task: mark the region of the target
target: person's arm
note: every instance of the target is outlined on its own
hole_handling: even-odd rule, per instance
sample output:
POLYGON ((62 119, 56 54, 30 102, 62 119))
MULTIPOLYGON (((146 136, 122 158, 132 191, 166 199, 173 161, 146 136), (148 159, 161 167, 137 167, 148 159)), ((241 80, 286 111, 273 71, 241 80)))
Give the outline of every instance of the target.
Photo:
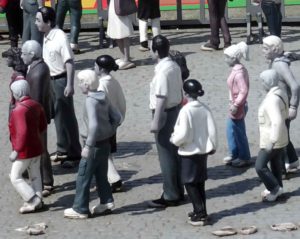
POLYGON ((19 115, 17 111, 13 111, 11 115, 10 124, 13 130, 12 141, 11 140, 12 144, 13 150, 17 152, 17 153, 23 150, 25 146, 26 142, 26 133, 29 129, 28 130, 28 125, 25 124, 25 118, 20 115, 19 115))
POLYGON ((215 121, 212 114, 208 108, 207 110, 207 118, 208 136, 209 138, 213 148, 212 149, 209 153, 210 154, 214 154, 218 146, 217 129, 215 121))
POLYGON ((174 131, 171 136, 170 141, 170 142, 179 147, 185 143, 188 136, 188 134, 191 130, 191 126, 190 126, 188 117, 186 113, 182 109, 180 112, 175 125, 174 130, 174 131))
POLYGON ((245 72, 241 73, 236 73, 234 82, 235 81, 237 86, 239 90, 238 95, 235 99, 231 99, 233 100, 233 103, 230 108, 232 116, 233 114, 234 116, 237 112, 238 107, 239 107, 244 104, 247 98, 249 88, 247 83, 246 81, 246 77, 247 77, 245 72))
POLYGON ((155 111, 151 124, 150 132, 155 133, 156 133, 164 126, 166 119, 166 112, 164 112, 166 105, 166 97, 162 96, 156 96, 156 106, 155 111))
POLYGON ((280 74, 290 89, 291 95, 289 105, 289 119, 292 120, 296 118, 297 114, 297 110, 299 103, 299 85, 296 80, 289 67, 287 63, 283 62, 276 62, 274 65, 274 67, 278 74, 280 74))
POLYGON ((65 66, 67 74, 67 84, 64 93, 65 97, 68 97, 73 95, 74 93, 74 63, 73 59, 70 59, 65 62, 65 66))
POLYGON ((88 158, 90 147, 94 147, 96 142, 97 128, 97 124, 98 124, 97 120, 96 103, 94 99, 88 97, 86 100, 85 105, 86 103, 86 109, 88 121, 87 138, 81 154, 83 158, 88 158))

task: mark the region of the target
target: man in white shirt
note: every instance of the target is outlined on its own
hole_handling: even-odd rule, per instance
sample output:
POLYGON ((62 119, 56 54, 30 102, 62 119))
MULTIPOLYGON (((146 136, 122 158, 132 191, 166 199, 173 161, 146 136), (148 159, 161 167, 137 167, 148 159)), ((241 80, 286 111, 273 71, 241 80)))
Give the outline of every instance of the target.
POLYGON ((153 38, 152 50, 158 59, 158 63, 155 68, 155 74, 150 86, 150 108, 153 114, 153 119, 151 125, 151 132, 155 134, 155 139, 157 147, 160 165, 163 177, 163 193, 160 199, 149 201, 148 203, 150 207, 163 208, 170 206, 177 206, 184 196, 183 186, 181 182, 180 174, 181 168, 180 158, 177 152, 177 147, 170 143, 170 139, 179 112, 182 99, 182 85, 181 72, 179 67, 169 56, 169 42, 164 36, 159 35, 153 38))
POLYGON ((81 147, 79 141, 79 136, 77 120, 75 114, 73 102, 74 86, 74 57, 69 42, 65 33, 61 30, 55 27, 55 11, 49 7, 43 7, 38 10, 36 17, 36 24, 40 32, 44 32, 43 53, 43 57, 50 69, 51 83, 54 93, 54 120, 56 128, 57 138, 57 152, 51 155, 51 159, 55 161, 61 161, 63 167, 74 167, 74 161, 81 159, 81 147))

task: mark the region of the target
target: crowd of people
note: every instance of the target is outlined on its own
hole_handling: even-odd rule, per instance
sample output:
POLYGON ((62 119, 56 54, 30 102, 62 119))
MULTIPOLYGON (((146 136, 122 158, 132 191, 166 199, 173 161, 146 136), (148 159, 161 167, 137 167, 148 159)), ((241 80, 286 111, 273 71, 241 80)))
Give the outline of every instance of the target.
MULTIPOLYGON (((21 50, 17 48, 16 37, 10 29, 11 49, 1 54, 8 59, 7 63, 13 70, 10 86, 11 96, 9 111, 9 126, 12 151, 9 157, 12 162, 11 175, 11 182, 24 201, 19 213, 35 212, 43 207, 43 197, 50 195, 54 187, 54 182, 51 161, 60 161, 64 168, 79 166, 76 182, 76 192, 72 207, 64 210, 64 217, 82 219, 90 215, 110 213, 115 206, 112 192, 121 190, 122 180, 113 162, 113 154, 117 149, 117 129, 125 119, 126 111, 126 100, 119 82, 111 75, 111 71, 126 70, 136 66, 130 59, 130 43, 129 38, 133 33, 130 15, 118 16, 114 10, 116 1, 110 1, 107 35, 116 41, 122 55, 118 60, 103 54, 95 59, 94 70, 82 70, 77 75, 80 89, 86 96, 83 115, 84 131, 80 132, 83 142, 82 147, 79 141, 79 131, 73 103, 75 69, 73 54, 79 53, 78 37, 80 29, 81 4, 72 5, 68 0, 58 1, 57 11, 50 7, 45 7, 42 1, 36 1, 35 9, 24 14, 27 0, 19 2, 23 8, 24 21, 22 38, 23 42, 21 50), (55 124, 57 148, 55 152, 49 155, 47 147, 47 126, 53 118, 55 124), (69 8, 76 8, 72 22, 75 26, 71 31, 70 42, 62 29, 65 13, 69 8), (89 197, 91 180, 95 177, 100 203, 89 210, 89 197), (27 170, 29 182, 23 178, 27 170)), ((206 207, 205 184, 207 177, 207 157, 217 152, 218 138, 213 114, 208 107, 200 101, 205 92, 201 84, 197 79, 188 79, 189 75, 186 59, 182 54, 170 51, 170 42, 161 33, 159 21, 159 1, 140 0, 138 11, 140 31, 140 51, 151 50, 157 61, 150 87, 149 98, 152 117, 150 131, 154 134, 163 181, 163 192, 160 198, 148 201, 149 207, 162 208, 179 205, 185 200, 184 193, 185 189, 192 203, 193 211, 188 214, 189 223, 195 226, 207 225, 208 215, 206 207), (148 44, 147 23, 151 19, 153 34, 152 44, 148 44)), ((263 201, 274 201, 283 194, 282 174, 297 169, 299 162, 297 155, 289 137, 290 121, 296 118, 299 101, 299 86, 290 68, 290 61, 284 50, 280 34, 273 34, 269 23, 271 35, 263 39, 263 53, 270 62, 269 69, 261 73, 260 77, 266 95, 258 110, 260 137, 260 149, 255 165, 256 172, 266 188, 261 194, 263 201)), ((246 43, 231 44, 231 39, 224 15, 226 1, 209 0, 210 15, 211 39, 200 49, 213 51, 219 49, 219 28, 221 27, 224 37, 224 53, 225 61, 231 69, 227 82, 229 93, 229 109, 227 125, 228 156, 223 159, 224 163, 233 167, 249 167, 251 158, 246 131, 245 118, 248 110, 247 99, 249 88, 249 77, 247 69, 241 62, 242 58, 248 60, 249 48, 246 43)))

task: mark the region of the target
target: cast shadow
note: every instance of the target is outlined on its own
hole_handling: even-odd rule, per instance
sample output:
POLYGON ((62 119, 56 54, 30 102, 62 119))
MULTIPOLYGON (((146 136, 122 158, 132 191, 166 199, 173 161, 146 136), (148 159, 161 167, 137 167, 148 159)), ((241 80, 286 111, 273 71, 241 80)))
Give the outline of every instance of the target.
POLYGON ((299 196, 300 194, 300 188, 298 188, 298 189, 292 192, 286 193, 275 202, 264 202, 258 201, 260 202, 254 202, 246 204, 243 205, 235 208, 223 210, 215 213, 210 214, 210 223, 213 224, 217 223, 220 220, 226 217, 237 215, 245 214, 258 211, 262 209, 266 209, 273 206, 286 203, 289 198, 293 196, 299 196))
POLYGON ((76 167, 70 168, 62 168, 61 164, 58 162, 59 163, 52 164, 52 167, 53 175, 59 175, 76 174, 78 171, 78 164, 76 167))
POLYGON ((89 68, 92 69, 94 66, 95 59, 84 59, 78 60, 78 59, 76 60, 75 58, 75 69, 77 70, 81 70, 89 68))
POLYGON ((124 192, 129 191, 133 188, 138 187, 149 184, 157 184, 162 183, 162 176, 161 174, 157 174, 146 178, 141 178, 128 181, 124 182, 124 192))
POLYGON ((132 141, 128 142, 118 142, 117 145, 117 152, 114 154, 116 159, 121 158, 125 158, 138 155, 144 155, 150 151, 152 150, 152 148, 153 142, 147 142, 135 141, 132 141))

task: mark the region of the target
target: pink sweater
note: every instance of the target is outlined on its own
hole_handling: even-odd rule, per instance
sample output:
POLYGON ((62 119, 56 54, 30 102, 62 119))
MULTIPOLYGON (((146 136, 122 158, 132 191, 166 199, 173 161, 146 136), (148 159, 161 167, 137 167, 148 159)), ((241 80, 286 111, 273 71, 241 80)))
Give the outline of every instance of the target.
POLYGON ((248 94, 249 88, 249 78, 247 70, 242 64, 236 64, 232 69, 231 73, 229 76, 227 80, 227 84, 229 89, 230 96, 230 100, 234 105, 238 107, 237 113, 233 116, 230 112, 229 115, 232 119, 241 119, 245 117, 245 112, 244 108, 248 94))

